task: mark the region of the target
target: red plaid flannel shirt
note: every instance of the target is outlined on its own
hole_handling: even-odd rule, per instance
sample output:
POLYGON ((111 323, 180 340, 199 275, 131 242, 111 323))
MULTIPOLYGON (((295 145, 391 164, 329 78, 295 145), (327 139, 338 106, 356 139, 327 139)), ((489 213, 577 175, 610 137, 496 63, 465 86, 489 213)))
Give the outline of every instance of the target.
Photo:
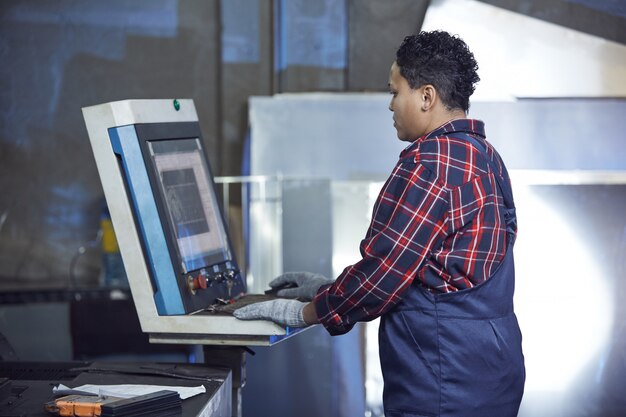
POLYGON ((502 197, 487 161, 477 149, 458 136, 470 134, 486 145, 488 154, 510 187, 510 180, 503 171, 502 160, 490 144, 485 141, 484 124, 479 120, 463 119, 451 121, 414 142, 401 152, 399 160, 382 189, 374 206, 373 217, 365 238, 360 244, 361 260, 345 269, 332 285, 322 287, 314 299, 318 318, 331 334, 341 334, 349 331, 356 322, 373 320, 386 312, 402 299, 402 293, 411 285, 420 285, 435 293, 458 291, 481 283, 490 277, 504 257, 506 249, 506 230, 502 197))

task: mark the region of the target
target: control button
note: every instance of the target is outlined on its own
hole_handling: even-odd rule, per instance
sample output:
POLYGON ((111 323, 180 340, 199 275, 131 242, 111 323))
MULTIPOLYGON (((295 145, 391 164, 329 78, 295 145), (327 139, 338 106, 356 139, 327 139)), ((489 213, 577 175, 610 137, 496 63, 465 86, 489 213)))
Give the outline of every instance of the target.
POLYGON ((194 295, 196 294, 196 291, 194 283, 194 278, 190 275, 189 274, 186 278, 187 282, 187 286, 191 294, 194 295))
POLYGON ((201 274, 200 273, 193 281, 194 289, 206 289, 207 287, 207 280, 205 275, 201 274))

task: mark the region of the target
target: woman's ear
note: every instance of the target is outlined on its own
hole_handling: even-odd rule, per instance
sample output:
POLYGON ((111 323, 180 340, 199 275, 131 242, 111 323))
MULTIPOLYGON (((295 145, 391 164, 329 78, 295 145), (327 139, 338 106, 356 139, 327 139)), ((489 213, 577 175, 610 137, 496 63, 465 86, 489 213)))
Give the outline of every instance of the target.
POLYGON ((422 103, 421 107, 422 111, 429 111, 434 105, 437 96, 437 92, 433 86, 429 84, 427 84, 422 87, 421 95, 422 103))

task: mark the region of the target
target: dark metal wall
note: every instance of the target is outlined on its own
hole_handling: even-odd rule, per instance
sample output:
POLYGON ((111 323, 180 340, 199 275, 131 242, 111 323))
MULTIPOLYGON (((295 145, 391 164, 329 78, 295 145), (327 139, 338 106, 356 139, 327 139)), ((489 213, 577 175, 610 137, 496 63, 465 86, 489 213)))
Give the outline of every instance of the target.
POLYGON ((101 266, 96 239, 103 202, 101 187, 80 110, 84 106, 121 99, 189 97, 194 99, 214 172, 220 175, 239 175, 247 126, 247 99, 253 95, 269 95, 280 92, 385 90, 388 70, 395 49, 404 36, 419 29, 429 1, 328 0, 311 2, 302 0, 260 0, 198 1, 161 0, 146 2, 119 0, 104 3, 67 0, 54 2, 9 0, 0 3, 0 216, 0 288, 65 286, 69 283, 70 267, 78 284, 97 284, 101 266))
POLYGON ((214 156, 220 148, 219 138, 219 75, 213 63, 219 62, 219 4, 215 1, 187 1, 163 0, 139 3, 119 0, 107 3, 71 1, 56 2, 7 1, 0 4, 0 79, 2 83, 0 105, 0 271, 2 286, 34 287, 63 286, 69 282, 71 263, 80 246, 86 246, 86 252, 75 265, 78 284, 97 283, 100 267, 98 247, 91 247, 87 244, 96 238, 103 201, 102 191, 81 113, 82 106, 129 98, 192 97, 195 101, 208 148, 214 156))
MULTIPOLYGON (((32 296, 0 306, 0 334, 5 334, 23 360, 69 360, 76 356, 77 350, 70 319, 70 305, 64 297, 52 304, 42 289, 98 285, 102 268, 101 251, 97 239, 104 198, 81 113, 81 107, 115 100, 161 98, 193 98, 214 172, 218 175, 240 175, 248 124, 248 98, 286 92, 387 90, 387 76, 394 52, 404 36, 420 29, 428 0, 317 0, 177 0, 88 2, 76 0, 62 0, 55 2, 11 0, 0 2, 0 292, 15 294, 16 289, 32 290, 38 294, 38 303, 32 305, 32 296)), ((320 328, 307 332, 303 337, 269 349, 258 349, 258 357, 250 359, 250 378, 243 410, 257 416, 261 406, 281 410, 303 410, 299 415, 347 415, 363 414, 363 375, 351 370, 360 368, 360 335, 356 330, 351 336, 333 340, 320 328), (304 388, 317 393, 304 399, 291 385, 295 371, 304 388), (290 399, 276 398, 286 386, 290 399), (351 360, 337 360, 348 352, 351 360), (349 376, 356 384, 343 383, 349 376)))
POLYGON ((626 2, 619 0, 543 0, 539 1, 533 0, 478 0, 489 4, 559 25, 624 44, 626 43, 626 2))
MULTIPOLYGON (((64 0, 56 2, 9 0, 0 3, 0 208, 0 287, 66 286, 73 259, 78 284, 98 282, 100 260, 97 246, 89 246, 96 238, 103 201, 102 192, 80 112, 82 106, 129 98, 193 97, 215 172, 220 175, 239 175, 247 128, 247 101, 250 96, 303 91, 385 91, 389 63, 402 37, 419 29, 430 1, 424 0, 344 0, 340 1, 268 0, 192 1, 162 0, 143 2, 120 0, 103 3, 64 0), (85 253, 77 257, 79 247, 85 247, 85 253)), ((624 43, 625 27, 621 2, 594 2, 579 0, 552 0, 547 2, 487 0, 485 2, 624 43)))

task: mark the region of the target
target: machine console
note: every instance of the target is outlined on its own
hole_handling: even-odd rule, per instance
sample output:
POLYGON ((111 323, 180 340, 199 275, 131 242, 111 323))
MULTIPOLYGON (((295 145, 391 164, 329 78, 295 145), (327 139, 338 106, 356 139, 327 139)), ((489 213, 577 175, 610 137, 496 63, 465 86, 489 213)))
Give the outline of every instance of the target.
POLYGON ((242 304, 260 301, 270 296, 262 294, 247 294, 246 283, 235 258, 224 221, 193 101, 188 99, 166 99, 162 100, 123 100, 86 107, 82 109, 96 163, 128 278, 131 292, 142 329, 154 343, 237 345, 270 345, 296 333, 300 330, 285 328, 269 321, 241 321, 233 317, 231 310, 242 304))

